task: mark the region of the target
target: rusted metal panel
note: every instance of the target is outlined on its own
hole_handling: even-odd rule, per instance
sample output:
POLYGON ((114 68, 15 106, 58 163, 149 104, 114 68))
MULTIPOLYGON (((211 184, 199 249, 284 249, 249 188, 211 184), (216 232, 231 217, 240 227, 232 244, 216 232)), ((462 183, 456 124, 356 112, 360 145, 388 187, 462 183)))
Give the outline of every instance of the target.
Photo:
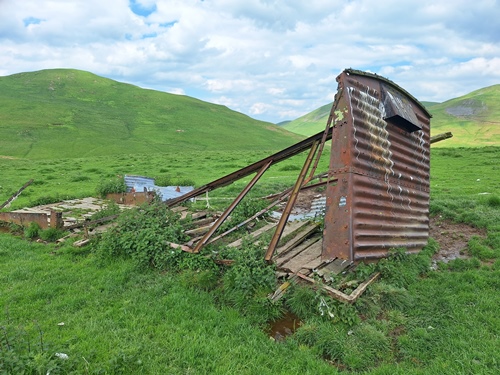
POLYGON ((338 258, 354 261, 385 257, 390 248, 405 247, 410 252, 418 251, 427 244, 429 225, 428 211, 429 203, 429 171, 430 115, 420 103, 402 88, 382 77, 353 70, 345 70, 338 78, 340 96, 331 110, 337 119, 332 131, 332 147, 329 172, 329 178, 337 177, 337 185, 327 185, 327 201, 322 258, 326 260, 338 258))

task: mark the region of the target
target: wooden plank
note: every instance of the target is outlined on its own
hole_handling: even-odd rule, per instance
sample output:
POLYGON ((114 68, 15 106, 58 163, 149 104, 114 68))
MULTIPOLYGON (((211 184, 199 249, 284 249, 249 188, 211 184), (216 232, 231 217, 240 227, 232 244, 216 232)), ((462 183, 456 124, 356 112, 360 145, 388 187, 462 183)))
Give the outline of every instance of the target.
POLYGON ((192 249, 189 247, 188 246, 175 243, 171 242, 167 242, 167 246, 168 245, 172 248, 177 249, 181 249, 183 251, 187 252, 192 253, 192 249))
POLYGON ((366 289, 369 285, 375 281, 381 275, 378 271, 376 274, 375 274, 367 280, 359 285, 350 295, 351 299, 351 303, 355 301, 366 289))
POLYGON ((304 265, 321 256, 322 246, 321 241, 318 241, 309 247, 287 262, 282 265, 282 268, 290 269, 293 273, 297 273, 304 265))
POLYGON ((319 257, 304 265, 300 273, 307 275, 308 275, 313 272, 313 270, 319 267, 323 262, 323 260, 319 257))
POLYGON ((201 212, 196 212, 191 215, 192 220, 194 220, 206 217, 207 216, 207 212, 203 211, 199 211, 201 212))
POLYGON ((211 223, 215 222, 216 218, 212 217, 207 217, 209 218, 206 218, 194 221, 190 223, 189 222, 189 226, 195 227, 199 227, 211 223))
POLYGON ((249 236, 252 238, 256 239, 264 233, 266 232, 277 225, 277 223, 270 223, 265 226, 253 232, 252 232, 248 235, 237 240, 233 242, 226 246, 233 247, 237 247, 242 245, 243 240, 249 236))
POLYGON ((269 295, 268 294, 268 298, 274 302, 278 301, 283 296, 287 289, 291 286, 291 282, 290 281, 286 281, 278 287, 278 289, 273 293, 269 295))
POLYGON ((287 253, 283 254, 281 254, 275 258, 275 262, 278 267, 280 266, 284 263, 288 261, 318 241, 321 240, 321 236, 317 236, 312 238, 305 241, 300 245, 296 247, 287 253))
POLYGON ((298 230, 302 227, 309 223, 308 221, 295 221, 291 222, 288 222, 283 231, 281 238, 283 238, 292 233, 298 230))
POLYGON ((179 206, 171 208, 171 211, 178 213, 181 212, 186 211, 189 209, 186 207, 182 206, 179 206))
POLYGON ((195 235, 194 236, 202 234, 208 232, 212 226, 213 225, 206 225, 208 226, 204 226, 185 231, 184 233, 191 236, 195 235))
POLYGON ((81 240, 75 241, 73 244, 73 246, 78 247, 82 247, 86 245, 90 242, 90 239, 83 239, 81 240))
POLYGON ((319 227, 319 223, 312 223, 303 230, 302 230, 293 238, 281 247, 277 248, 275 254, 279 256, 286 253, 302 242, 303 242, 306 237, 307 237, 314 231, 319 227))
POLYGON ((326 274, 332 274, 336 275, 339 274, 351 264, 349 261, 338 258, 319 269, 315 272, 322 277, 326 274))
POLYGON ((315 280, 299 273, 298 272, 297 276, 304 280, 305 280, 313 284, 318 285, 325 290, 334 298, 343 302, 354 303, 370 284, 374 282, 380 275, 380 272, 373 275, 367 280, 361 284, 349 295, 346 294, 338 290, 318 282, 315 280))

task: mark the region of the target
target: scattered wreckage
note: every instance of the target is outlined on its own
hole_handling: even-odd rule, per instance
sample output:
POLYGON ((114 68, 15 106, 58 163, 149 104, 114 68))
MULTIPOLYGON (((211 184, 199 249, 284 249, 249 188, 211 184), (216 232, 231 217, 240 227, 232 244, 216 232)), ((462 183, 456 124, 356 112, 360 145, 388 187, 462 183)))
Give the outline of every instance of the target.
MULTIPOLYGON (((170 244, 170 246, 191 253, 199 253, 204 246, 217 242, 244 226, 250 229, 245 238, 257 241, 266 233, 270 241, 265 244, 264 260, 276 265, 277 275, 285 281, 270 298, 278 299, 294 279, 315 283, 319 277, 326 281, 320 285, 336 299, 352 304, 379 274, 372 275, 348 295, 327 285, 327 279, 362 261, 374 261, 386 257, 392 248, 405 248, 408 253, 417 253, 427 244, 429 233, 429 196, 430 144, 452 137, 450 132, 430 138, 430 115, 423 105, 410 94, 390 80, 374 74, 348 69, 337 77, 338 89, 324 130, 287 148, 243 168, 195 189, 190 189, 165 201, 168 207, 181 213, 187 210, 182 203, 251 175, 252 179, 220 215, 208 216, 203 212, 193 213, 191 227, 186 233, 192 237, 186 244, 170 244), (222 233, 219 230, 234 210, 271 166, 302 153, 308 154, 293 186, 286 190, 265 198, 270 202, 264 209, 222 233), (290 220, 295 205, 300 197, 319 188, 323 191, 320 195, 307 195, 319 199, 320 210, 324 210, 324 223, 306 220, 290 220), (262 215, 281 206, 279 217, 251 230, 250 224, 262 215), (317 171, 321 155, 330 149, 328 171, 317 171), (331 146, 325 147, 330 140, 331 146)), ((225 246, 236 247, 241 246, 243 239, 239 238, 225 246)), ((113 198, 125 204, 126 194, 113 198)), ((134 199, 141 194, 132 191, 134 199)), ((148 200, 146 188, 144 200, 148 200)))

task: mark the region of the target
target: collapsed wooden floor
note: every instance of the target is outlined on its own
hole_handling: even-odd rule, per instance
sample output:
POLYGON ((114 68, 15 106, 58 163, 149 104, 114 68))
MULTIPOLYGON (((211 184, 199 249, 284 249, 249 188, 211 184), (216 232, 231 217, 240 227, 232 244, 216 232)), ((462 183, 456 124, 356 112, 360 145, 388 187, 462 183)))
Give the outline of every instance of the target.
MULTIPOLYGON (((328 285, 333 277, 347 271, 354 265, 350 262, 339 258, 327 260, 322 259, 322 233, 319 222, 308 220, 296 220, 287 222, 282 234, 282 238, 273 254, 272 261, 276 266, 276 277, 282 282, 280 286, 270 298, 274 300, 279 300, 291 283, 304 281, 324 289, 333 297, 343 302, 352 303, 362 294, 368 285, 378 278, 378 274, 373 275, 363 282, 349 295, 328 285)), ((245 243, 251 243, 261 245, 264 251, 268 244, 263 238, 268 238, 278 224, 275 219, 268 219, 262 225, 246 225, 247 234, 227 244, 226 246, 238 248, 245 243)), ((219 217, 216 216, 210 217, 204 212, 198 212, 192 216, 191 229, 184 231, 193 238, 184 245, 177 246, 188 252, 219 217)), ((173 208, 184 217, 188 215, 187 210, 181 207, 173 208)), ((226 264, 230 264, 229 260, 226 264)))

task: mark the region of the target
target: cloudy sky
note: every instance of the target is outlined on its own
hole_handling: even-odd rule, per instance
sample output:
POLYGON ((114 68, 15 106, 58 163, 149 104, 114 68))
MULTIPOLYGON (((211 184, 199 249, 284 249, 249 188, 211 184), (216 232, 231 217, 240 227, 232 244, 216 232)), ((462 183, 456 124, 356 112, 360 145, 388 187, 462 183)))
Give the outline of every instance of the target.
POLYGON ((486 86, 500 83, 500 0, 178 0, 0 0, 0 76, 51 68, 74 68, 142 87, 191 96, 214 103, 222 104, 255 118, 272 122, 294 119, 332 101, 336 88, 335 77, 346 67, 377 73, 394 81, 422 101, 444 101, 486 86))

